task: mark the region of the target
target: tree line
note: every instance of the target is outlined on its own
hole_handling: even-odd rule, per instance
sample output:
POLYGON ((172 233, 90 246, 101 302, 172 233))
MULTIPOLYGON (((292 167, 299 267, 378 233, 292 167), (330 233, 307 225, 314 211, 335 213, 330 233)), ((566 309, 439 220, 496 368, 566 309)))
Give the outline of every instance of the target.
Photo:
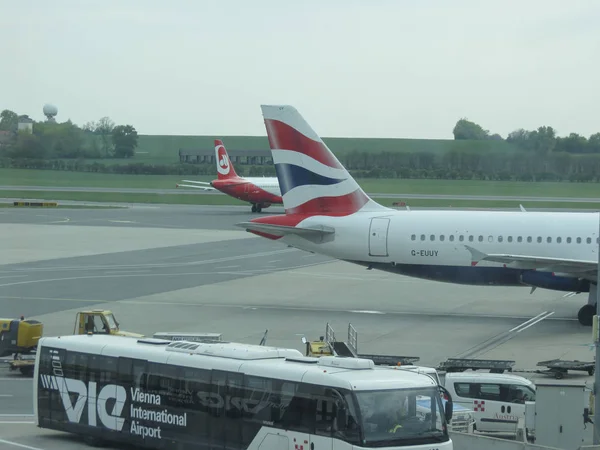
MULTIPOLYGON (((453 130, 455 140, 469 140, 473 145, 460 145, 446 152, 437 153, 424 151, 404 152, 375 152, 366 150, 355 150, 337 156, 351 173, 358 178, 414 178, 540 181, 570 181, 579 182, 600 181, 600 132, 586 138, 575 133, 560 138, 552 127, 542 126, 534 130, 519 129, 510 133, 505 140, 513 145, 502 151, 481 141, 504 140, 499 134, 492 134, 479 125, 464 118, 458 120, 453 130)), ((144 163, 106 164, 88 159, 119 158, 133 158, 139 135, 132 125, 116 125, 109 117, 104 117, 95 122, 89 122, 80 127, 72 123, 33 122, 33 133, 17 131, 18 115, 6 109, 0 113, 0 131, 8 131, 11 137, 8 145, 0 146, 0 167, 149 175, 214 175, 214 164, 150 164, 144 163)), ((257 166, 242 166, 235 169, 245 176, 275 176, 273 165, 257 166)))
POLYGON ((113 158, 133 158, 138 141, 138 133, 132 125, 117 125, 108 117, 104 117, 95 122, 89 122, 80 128, 69 120, 62 123, 51 121, 40 122, 32 121, 32 131, 18 129, 19 116, 15 112, 5 109, 0 114, 0 131, 8 133, 8 141, 0 147, 0 156, 13 159, 32 159, 37 160, 86 158, 90 159, 113 158))
MULTIPOLYGON (((546 155, 552 152, 562 153, 563 152, 574 154, 593 153, 600 153, 600 132, 593 134, 588 138, 575 133, 571 133, 567 136, 562 137, 558 136, 555 129, 550 126, 541 126, 534 130, 518 129, 508 134, 506 142, 513 143, 517 148, 540 155, 546 155)), ((465 118, 458 120, 453 130, 454 140, 504 140, 499 134, 492 134, 479 125, 465 118)))

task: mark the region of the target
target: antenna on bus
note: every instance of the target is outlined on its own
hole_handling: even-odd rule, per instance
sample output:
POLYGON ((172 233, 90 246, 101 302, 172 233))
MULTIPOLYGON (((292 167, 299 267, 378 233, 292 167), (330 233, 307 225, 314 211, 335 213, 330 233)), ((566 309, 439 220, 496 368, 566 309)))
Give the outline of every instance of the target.
POLYGON ((264 334, 261 340, 259 345, 263 346, 266 345, 266 341, 268 332, 268 329, 267 329, 264 334))

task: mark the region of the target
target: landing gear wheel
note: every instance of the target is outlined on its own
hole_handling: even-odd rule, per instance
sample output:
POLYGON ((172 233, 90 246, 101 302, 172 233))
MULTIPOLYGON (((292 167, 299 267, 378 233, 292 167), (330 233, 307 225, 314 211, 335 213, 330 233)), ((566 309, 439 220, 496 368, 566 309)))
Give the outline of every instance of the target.
POLYGON ((593 322, 593 317, 596 312, 596 304, 586 304, 579 310, 578 315, 578 319, 580 323, 585 326, 592 326, 593 322))
POLYGON ((251 210, 253 213, 256 212, 257 212, 257 206, 254 204, 253 203, 251 210))
POLYGON ((259 205, 257 205, 256 210, 256 212, 260 213, 262 211, 262 207, 259 205))

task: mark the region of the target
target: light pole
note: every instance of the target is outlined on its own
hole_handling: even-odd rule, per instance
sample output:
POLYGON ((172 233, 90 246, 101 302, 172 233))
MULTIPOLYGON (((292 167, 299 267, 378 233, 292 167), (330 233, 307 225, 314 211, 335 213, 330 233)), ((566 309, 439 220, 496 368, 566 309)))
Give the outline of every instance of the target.
POLYGON ((593 436, 593 444, 596 445, 600 444, 600 391, 600 343, 598 337, 598 326, 599 328, 598 319, 600 316, 600 212, 599 215, 599 228, 597 248, 598 256, 597 278, 596 291, 596 317, 594 320, 594 327, 593 325, 594 334, 593 338, 595 347, 595 376, 593 394, 594 392, 594 423, 593 427, 594 431, 593 436))

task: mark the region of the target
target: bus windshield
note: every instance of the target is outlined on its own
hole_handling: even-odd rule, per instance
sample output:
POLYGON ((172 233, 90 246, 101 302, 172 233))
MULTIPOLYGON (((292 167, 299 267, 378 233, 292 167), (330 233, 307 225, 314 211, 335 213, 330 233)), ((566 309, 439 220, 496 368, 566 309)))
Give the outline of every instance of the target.
POLYGON ((437 386, 420 388, 370 391, 359 391, 355 393, 362 420, 363 440, 363 446, 372 447, 384 447, 423 444, 441 442, 449 440, 440 394, 437 386))

